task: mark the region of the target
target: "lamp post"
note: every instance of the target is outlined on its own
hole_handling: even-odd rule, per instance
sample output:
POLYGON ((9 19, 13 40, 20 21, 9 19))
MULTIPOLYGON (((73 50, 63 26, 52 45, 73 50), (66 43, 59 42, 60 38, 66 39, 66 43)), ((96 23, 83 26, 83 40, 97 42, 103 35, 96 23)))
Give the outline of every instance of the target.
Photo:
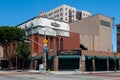
POLYGON ((117 52, 113 52, 114 58, 114 72, 116 72, 116 60, 117 52))

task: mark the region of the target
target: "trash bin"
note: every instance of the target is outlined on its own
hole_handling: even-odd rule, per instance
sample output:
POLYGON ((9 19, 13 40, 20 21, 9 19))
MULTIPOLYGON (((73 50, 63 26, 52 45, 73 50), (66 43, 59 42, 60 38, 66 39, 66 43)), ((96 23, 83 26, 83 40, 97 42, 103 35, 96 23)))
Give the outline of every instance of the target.
POLYGON ((41 74, 44 70, 43 64, 39 64, 39 70, 41 74))

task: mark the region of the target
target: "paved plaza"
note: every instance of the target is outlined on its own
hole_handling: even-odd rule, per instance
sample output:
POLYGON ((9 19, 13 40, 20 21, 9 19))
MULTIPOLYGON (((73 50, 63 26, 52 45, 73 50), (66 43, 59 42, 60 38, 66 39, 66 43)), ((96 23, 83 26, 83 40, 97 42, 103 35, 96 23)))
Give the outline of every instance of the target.
POLYGON ((49 73, 39 73, 39 71, 0 71, 0 80, 120 80, 120 72, 115 72, 117 73, 111 72, 91 72, 93 73, 89 72, 77 72, 77 73, 73 71, 53 71, 52 73, 52 71, 49 73))

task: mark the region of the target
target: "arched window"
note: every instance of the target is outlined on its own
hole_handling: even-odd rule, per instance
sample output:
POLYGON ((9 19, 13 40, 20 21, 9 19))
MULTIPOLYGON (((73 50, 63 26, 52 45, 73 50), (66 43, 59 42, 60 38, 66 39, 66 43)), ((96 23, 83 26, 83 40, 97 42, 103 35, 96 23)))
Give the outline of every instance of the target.
POLYGON ((50 37, 50 49, 53 49, 53 37, 50 37))
POLYGON ((61 38, 60 41, 60 50, 63 50, 63 38, 61 38))
POLYGON ((56 41, 56 48, 58 51, 59 47, 59 40, 57 36, 56 41))

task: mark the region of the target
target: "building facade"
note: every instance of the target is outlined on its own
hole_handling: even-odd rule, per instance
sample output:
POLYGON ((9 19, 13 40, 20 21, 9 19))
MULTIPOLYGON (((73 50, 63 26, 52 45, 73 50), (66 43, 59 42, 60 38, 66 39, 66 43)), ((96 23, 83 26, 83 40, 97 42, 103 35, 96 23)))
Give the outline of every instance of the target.
POLYGON ((93 15, 89 12, 88 11, 80 10, 81 11, 77 11, 76 16, 77 20, 80 20, 91 16, 93 15))
POLYGON ((31 41, 30 45, 31 49, 31 69, 37 69, 39 68, 39 64, 43 64, 41 63, 44 62, 44 52, 43 50, 46 45, 47 45, 48 50, 47 57, 47 68, 50 68, 50 70, 55 70, 66 69, 65 64, 66 66, 66 63, 62 64, 64 61, 71 61, 77 65, 75 66, 71 64, 74 67, 67 66, 68 70, 69 69, 73 68, 71 69, 79 68, 79 63, 80 53, 75 51, 80 48, 80 44, 79 40, 80 38, 79 33, 70 32, 69 24, 64 22, 58 21, 51 19, 38 16, 37 16, 17 26, 19 28, 25 29, 26 33, 26 37, 27 35, 31 41), (46 38, 48 42, 43 43, 46 38), (72 52, 70 53, 68 55, 68 52, 72 52), (72 58, 77 57, 74 59, 72 58), (75 62, 76 60, 77 62, 77 63, 75 62), (58 61, 59 58, 59 63, 58 61), (59 68, 58 66, 59 64, 59 68), (69 60, 68 59, 69 57, 69 60))
POLYGON ((81 10, 82 11, 77 11, 77 9, 73 7, 72 7, 64 4, 54 9, 52 9, 52 10, 45 13, 42 13, 39 15, 43 16, 47 16, 45 17, 51 18, 57 20, 68 22, 74 22, 74 21, 88 17, 92 15, 90 12, 85 11, 81 10))
POLYGON ((116 25, 117 29, 116 27, 117 31, 117 52, 120 52, 120 24, 118 24, 116 25))
MULTIPOLYGON (((68 23, 63 22, 54 20, 38 16, 28 20, 17 26, 19 28, 25 29, 27 37, 31 40, 30 44, 31 50, 31 54, 28 60, 25 61, 25 69, 34 69, 38 70, 40 64, 44 63, 44 51, 43 47, 47 45, 48 51, 46 54, 47 55, 46 60, 47 58, 47 69, 54 70, 77 70, 75 69, 82 71, 111 71, 117 69, 115 70, 120 70, 120 54, 106 51, 100 51, 86 50, 82 50, 82 51, 79 49, 80 45, 80 39, 81 41, 80 35, 79 33, 71 32, 69 31, 71 30, 68 23), (44 39, 47 39, 48 42, 45 42, 44 44, 44 39), (114 55, 115 53, 116 55, 116 56, 114 55), (115 66, 116 64, 116 68, 115 66)), ((7 53, 9 53, 11 57, 14 56, 16 56, 16 54, 13 50, 13 48, 16 48, 17 44, 17 42, 11 43, 11 44, 5 48, 7 48, 7 53)), ((105 23, 101 21, 100 23, 102 28, 101 30, 105 29, 105 31, 108 30, 109 30, 110 26, 108 23, 106 25, 105 23)), ((11 69, 12 69, 17 66, 16 65, 15 63, 17 63, 19 66, 21 62, 16 58, 16 60, 14 59, 11 61, 15 64, 11 64, 11 69)), ((109 18, 105 16, 101 15, 97 15, 93 17, 100 17, 99 19, 95 19, 99 21, 100 20, 108 20, 109 22, 109 18)), ((10 61, 6 58, 5 59, 5 54, 3 55, 4 63, 2 59, 2 66, 3 64, 5 65, 4 67, 9 68, 5 66, 7 66, 10 64, 5 63, 10 61)), ((102 33, 97 33, 96 25, 96 27, 90 29, 96 29, 87 35, 88 36, 91 34, 96 33, 96 35, 101 34, 102 33)), ((96 37, 95 38, 93 37, 94 39, 90 39, 91 41, 89 42, 94 42, 96 37)), ((103 30, 104 35, 106 36, 106 32, 105 34, 103 30)), ((94 23, 94 18, 93 18, 92 19, 94 23)), ((107 35, 107 36, 109 39, 109 35, 107 35)), ((85 41, 88 39, 84 39, 85 41)), ((18 65, 16 69, 19 67, 18 65)), ((87 21, 90 22, 91 24, 91 21, 87 21)), ((82 28, 83 30, 85 29, 83 28, 82 28)), ((102 32, 100 31, 99 31, 97 32, 102 32)), ((85 33, 84 31, 85 35, 87 32, 85 33)), ((83 32, 82 35, 83 37, 83 32)), ((74 27, 76 27, 75 25, 74 27)), ((3 66, 1 67, 3 68, 3 66)))
POLYGON ((71 23, 70 24, 70 30, 71 32, 75 32, 80 33, 80 42, 81 42, 80 44, 86 48, 84 49, 98 51, 103 51, 112 52, 112 18, 99 14, 97 15, 95 15, 81 20, 71 23))

